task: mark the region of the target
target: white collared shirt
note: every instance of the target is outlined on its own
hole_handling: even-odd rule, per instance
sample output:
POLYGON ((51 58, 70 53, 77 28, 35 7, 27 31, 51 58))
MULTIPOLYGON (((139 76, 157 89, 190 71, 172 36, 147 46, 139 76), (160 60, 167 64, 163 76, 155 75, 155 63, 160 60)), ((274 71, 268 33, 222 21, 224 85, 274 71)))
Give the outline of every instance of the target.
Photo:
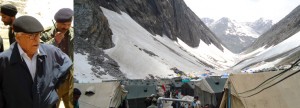
POLYGON ((25 61, 27 66, 29 70, 33 80, 34 80, 34 79, 36 72, 36 67, 37 55, 39 54, 39 50, 37 50, 37 54, 36 52, 31 60, 28 56, 23 50, 20 46, 19 44, 17 45, 20 53, 20 56, 23 58, 21 59, 25 61))

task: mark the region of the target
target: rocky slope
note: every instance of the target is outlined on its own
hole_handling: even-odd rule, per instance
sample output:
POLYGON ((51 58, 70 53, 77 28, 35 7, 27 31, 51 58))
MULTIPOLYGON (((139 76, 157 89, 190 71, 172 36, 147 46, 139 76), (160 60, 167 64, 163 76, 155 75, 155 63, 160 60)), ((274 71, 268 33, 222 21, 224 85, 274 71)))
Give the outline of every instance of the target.
POLYGON ((272 25, 271 29, 266 32, 261 36, 244 52, 240 54, 240 57, 241 61, 236 64, 236 65, 232 67, 234 70, 238 70, 247 68, 251 67, 253 68, 259 66, 267 66, 271 67, 274 66, 279 66, 290 65, 300 58, 299 55, 300 51, 299 46, 300 46, 299 42, 300 38, 299 39, 300 33, 300 6, 298 6, 291 12, 285 17, 273 26, 272 25))
POLYGON ((168 36, 170 39, 175 40, 179 38, 187 44, 192 47, 197 47, 199 44, 201 38, 206 44, 213 44, 223 51, 223 48, 220 43, 220 42, 216 37, 204 24, 197 16, 197 15, 192 12, 182 0, 168 0, 164 1, 156 0, 145 1, 137 0, 111 0, 107 1, 101 0, 97 3, 104 7, 117 12, 123 11, 130 15, 137 22, 151 33, 153 34, 164 35, 168 36))
MULTIPOLYGON (((193 48, 199 47, 200 41, 202 46, 208 45, 213 48, 217 47, 216 50, 222 53, 225 49, 217 38, 208 28, 185 4, 183 0, 169 0, 165 1, 155 0, 83 0, 74 0, 75 21, 74 25, 75 29, 75 33, 78 39, 75 40, 75 53, 80 54, 84 54, 88 56, 88 58, 96 58, 94 59, 88 59, 90 64, 94 67, 100 67, 102 68, 91 69, 96 73, 105 73, 117 78, 122 78, 127 77, 120 72, 119 65, 124 67, 129 66, 126 68, 129 72, 133 73, 130 68, 136 67, 132 59, 129 64, 128 60, 120 61, 127 58, 113 52, 126 53, 131 50, 135 50, 137 46, 145 52, 148 53, 159 48, 152 49, 153 46, 146 46, 149 44, 157 44, 157 46, 164 45, 167 49, 163 48, 169 53, 172 52, 183 60, 185 60, 180 62, 188 62, 188 64, 178 64, 176 61, 175 64, 184 67, 183 65, 192 65, 196 67, 200 65, 204 65, 211 68, 216 68, 213 66, 222 67, 217 60, 221 58, 223 63, 228 62, 221 57, 219 58, 201 58, 202 60, 196 57, 197 55, 193 55, 181 47, 178 47, 174 42, 164 43, 161 42, 157 43, 158 38, 151 37, 157 41, 147 41, 153 43, 135 44, 135 47, 131 48, 136 38, 130 39, 134 37, 129 35, 128 38, 124 40, 129 40, 128 47, 128 51, 122 52, 124 45, 116 47, 116 46, 112 40, 112 35, 114 35, 117 42, 124 37, 118 37, 120 34, 113 34, 112 30, 111 26, 108 22, 108 20, 118 23, 118 21, 111 19, 118 19, 111 17, 109 19, 104 15, 103 8, 108 9, 106 13, 112 14, 111 10, 120 14, 113 17, 128 17, 122 14, 123 11, 131 17, 127 19, 128 22, 131 18, 141 26, 149 32, 152 36, 159 35, 178 42, 182 41, 190 47, 193 48), (110 50, 111 59, 105 53, 101 53, 103 49, 110 50), (177 54, 174 50, 169 48, 174 46, 181 54, 177 54), (113 56, 116 61, 112 60, 113 56), (92 45, 92 48, 87 47, 92 45), (119 60, 119 63, 115 62, 119 60)), ((170 57, 164 58, 166 53, 157 52, 153 52, 157 56, 144 58, 147 59, 153 59, 155 63, 160 63, 164 62, 163 70, 171 71, 168 68, 175 65, 167 62, 178 60, 173 60, 170 57)), ((146 33, 137 38, 141 39, 148 39, 150 35, 146 33)), ((115 29, 120 29, 124 30, 125 28, 122 29, 121 25, 115 24, 114 25, 115 29)), ((138 33, 145 33, 140 31, 141 28, 137 28, 138 33)), ((146 56, 142 53, 138 52, 137 53, 143 55, 136 58, 146 56)), ((158 64, 152 64, 150 65, 158 66, 158 64)), ((126 33, 128 34, 137 35, 133 33, 126 33)), ((126 27, 126 29, 130 29, 131 27, 126 27)), ((217 55, 219 54, 214 53, 213 55, 217 55)), ((142 63, 137 65, 143 65, 142 63)), ((121 41, 121 43, 126 41, 121 41)), ((127 25, 131 26, 131 24, 127 25)), ((135 53, 137 52, 130 52, 135 53)))
POLYGON ((262 47, 267 48, 277 44, 283 41, 296 33, 300 30, 300 6, 297 7, 285 17, 273 26, 272 27, 272 28, 267 31, 254 42, 251 47, 247 49, 244 53, 248 53, 262 47))
POLYGON ((110 30, 108 22, 102 11, 99 6, 100 2, 96 0, 78 0, 74 1, 74 9, 75 13, 74 18, 75 22, 74 23, 76 29, 75 32, 76 36, 80 37, 84 39, 90 43, 92 45, 97 46, 97 47, 106 49, 108 48, 112 48, 114 45, 112 41, 112 31, 110 30))
POLYGON ((112 32, 110 28, 107 20, 99 6, 100 1, 92 0, 77 0, 75 1, 74 2, 74 11, 75 13, 74 17, 75 21, 74 23, 76 38, 75 37, 74 48, 75 48, 74 53, 79 53, 83 55, 89 54, 88 55, 88 60, 90 65, 92 65, 92 69, 91 69, 94 73, 94 75, 99 77, 102 75, 110 74, 109 75, 119 79, 124 79, 124 75, 122 73, 119 69, 119 66, 117 62, 116 62, 103 52, 103 49, 113 48, 114 44, 112 41, 112 32), (99 68, 101 67, 102 69, 99 68))

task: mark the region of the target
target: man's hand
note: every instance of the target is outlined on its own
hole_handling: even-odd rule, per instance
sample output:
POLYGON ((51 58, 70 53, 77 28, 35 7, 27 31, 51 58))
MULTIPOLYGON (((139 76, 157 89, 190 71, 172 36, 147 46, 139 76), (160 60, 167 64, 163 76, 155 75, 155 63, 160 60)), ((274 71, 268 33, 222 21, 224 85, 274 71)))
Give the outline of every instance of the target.
POLYGON ((55 41, 57 44, 61 44, 60 43, 64 37, 65 32, 56 32, 55 36, 54 39, 55 37, 55 41))

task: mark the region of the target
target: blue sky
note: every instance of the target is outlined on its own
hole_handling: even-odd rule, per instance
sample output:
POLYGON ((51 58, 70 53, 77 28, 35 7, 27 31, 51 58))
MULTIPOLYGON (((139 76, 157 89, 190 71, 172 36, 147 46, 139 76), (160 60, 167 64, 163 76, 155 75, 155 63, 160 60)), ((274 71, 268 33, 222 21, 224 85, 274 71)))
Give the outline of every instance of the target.
POLYGON ((215 19, 219 19, 222 17, 226 17, 239 21, 254 21, 260 18, 269 19, 273 20, 273 23, 277 22, 287 15, 289 13, 300 4, 300 0, 184 0, 189 7, 193 10, 195 14, 197 14, 200 18, 207 17, 215 19))

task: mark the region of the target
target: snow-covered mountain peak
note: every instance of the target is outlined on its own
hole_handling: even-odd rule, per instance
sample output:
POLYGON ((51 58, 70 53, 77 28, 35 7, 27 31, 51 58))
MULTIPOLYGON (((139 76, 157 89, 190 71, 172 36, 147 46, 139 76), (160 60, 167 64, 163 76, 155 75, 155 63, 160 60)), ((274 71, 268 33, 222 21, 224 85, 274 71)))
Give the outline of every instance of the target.
POLYGON ((256 38, 257 38, 263 33, 268 30, 269 30, 272 25, 272 21, 261 18, 254 22, 241 22, 231 19, 227 17, 224 17, 220 19, 215 21, 213 19, 209 18, 202 18, 202 20, 216 35, 229 50, 235 53, 239 53, 241 52, 254 42, 256 38))
POLYGON ((206 26, 210 26, 211 24, 215 22, 215 20, 210 18, 201 18, 201 19, 205 24, 206 26))
POLYGON ((222 18, 217 21, 216 21, 215 25, 217 23, 227 24, 232 21, 228 18, 226 17, 224 17, 222 18))
POLYGON ((253 22, 254 23, 250 23, 247 25, 251 27, 260 34, 262 34, 266 31, 270 29, 273 24, 272 20, 262 19, 264 18, 259 18, 259 19, 253 22))
POLYGON ((260 18, 254 22, 254 24, 258 24, 262 23, 267 24, 272 24, 272 20, 264 19, 265 18, 260 18))
POLYGON ((212 26, 211 26, 214 32, 214 29, 221 29, 226 35, 243 36, 249 36, 255 38, 256 38, 261 34, 259 34, 254 30, 250 27, 244 23, 241 23, 234 20, 232 20, 226 17, 224 17, 220 19, 212 24, 212 26))

